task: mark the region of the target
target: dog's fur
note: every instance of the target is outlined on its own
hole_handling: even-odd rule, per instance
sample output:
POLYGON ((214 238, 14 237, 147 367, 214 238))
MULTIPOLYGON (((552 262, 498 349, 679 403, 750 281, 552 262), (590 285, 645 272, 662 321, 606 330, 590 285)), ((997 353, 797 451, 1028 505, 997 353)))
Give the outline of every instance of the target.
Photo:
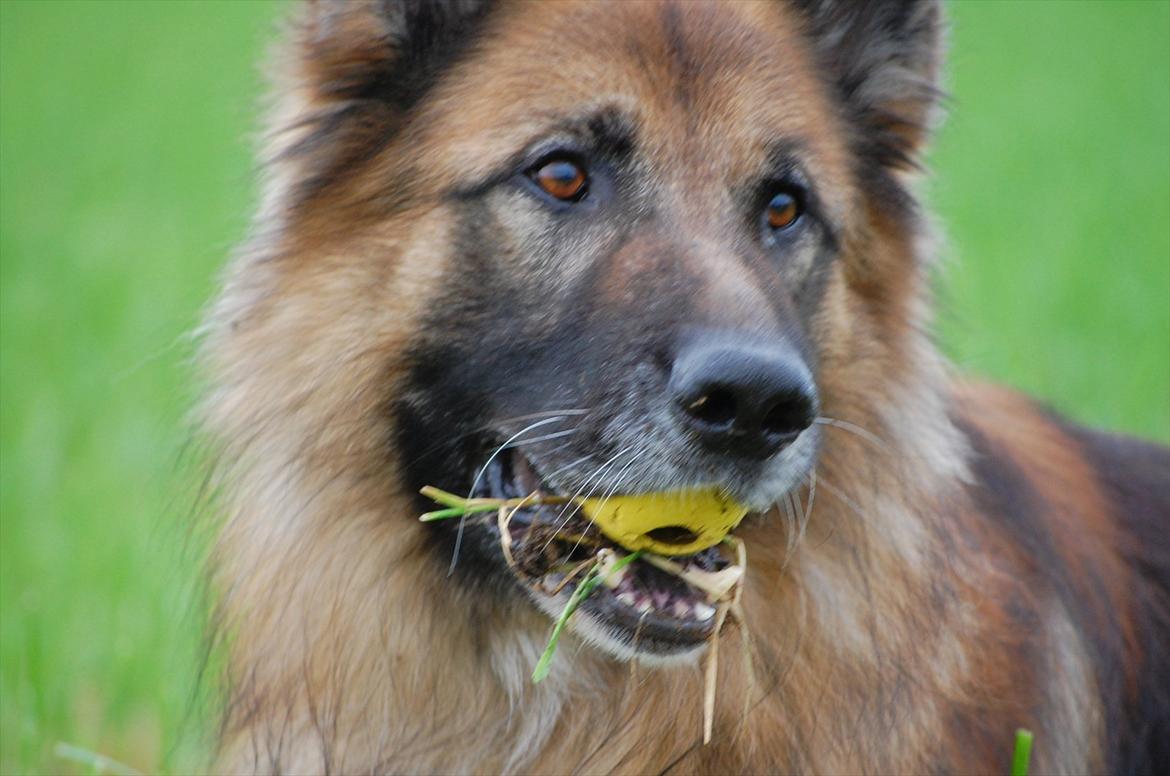
MULTIPOLYGON (((201 415, 221 461, 214 479, 225 517, 214 554, 213 581, 221 601, 216 626, 228 645, 228 694, 219 764, 224 771, 443 772, 1004 772, 1018 726, 1035 732, 1034 772, 1154 772, 1170 765, 1170 453, 1153 445, 1083 430, 1009 391, 954 378, 930 341, 927 275, 935 248, 907 184, 936 110, 941 18, 934 1, 556 2, 362 0, 302 7, 277 60, 265 189, 253 236, 232 266, 208 322, 204 354, 210 385, 201 415), (779 327, 803 345, 818 382, 822 418, 815 474, 791 494, 808 521, 798 545, 781 508, 738 529, 751 557, 744 599, 747 627, 724 635, 713 743, 700 746, 702 681, 697 667, 620 663, 567 637, 548 680, 534 687, 528 677, 548 635, 550 620, 470 558, 449 577, 449 529, 417 523, 419 484, 453 482, 456 450, 431 434, 435 423, 483 422, 559 408, 565 373, 591 398, 590 370, 616 369, 608 398, 625 416, 583 418, 580 432, 599 447, 656 384, 621 382, 641 369, 646 334, 695 322, 763 336, 779 327), (616 148, 627 204, 600 227, 551 225, 545 212, 492 177, 563 115, 587 115, 616 148), (744 235, 743 185, 777 148, 800 166, 816 190, 819 226, 771 265, 744 235), (548 352, 572 354, 552 369, 539 369, 548 352), (738 656, 744 645, 755 658, 752 676, 738 656)), ((648 485, 684 476, 645 467, 633 479, 648 485)))

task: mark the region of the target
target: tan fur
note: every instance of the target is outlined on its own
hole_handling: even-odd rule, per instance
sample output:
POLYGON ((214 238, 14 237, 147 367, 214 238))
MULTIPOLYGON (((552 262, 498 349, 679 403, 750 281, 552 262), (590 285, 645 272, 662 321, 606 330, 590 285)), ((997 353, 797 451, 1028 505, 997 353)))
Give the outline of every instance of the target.
MULTIPOLYGON (((230 698, 218 768, 227 771, 444 772, 718 772, 915 773, 946 763, 955 770, 1000 770, 1015 724, 1033 723, 1049 737, 1034 772, 1097 767, 1093 741, 1101 728, 1085 652, 1065 612, 1041 600, 1037 639, 1059 645, 1036 671, 1016 663, 1019 645, 1003 632, 1002 603, 1020 594, 1017 550, 978 514, 966 495, 968 444, 950 418, 958 404, 974 419, 991 410, 1032 418, 1032 411, 970 388, 954 389, 948 368, 922 332, 930 323, 921 274, 909 268, 929 261, 918 233, 875 208, 851 170, 847 137, 818 77, 795 14, 780 4, 680 4, 692 56, 731 51, 683 78, 659 33, 660 3, 513 5, 490 17, 491 33, 443 80, 384 148, 310 203, 289 200, 288 183, 301 176, 296 156, 272 165, 256 237, 232 266, 208 324, 204 359, 212 382, 201 414, 223 464, 216 472, 225 519, 216 545, 213 574, 230 649, 230 698), (647 127, 648 181, 694 243, 687 259, 711 276, 712 293, 740 301, 709 192, 743 171, 746 159, 774 135, 794 136, 824 189, 828 211, 844 225, 842 250, 812 332, 821 356, 822 415, 830 419, 813 486, 800 489, 799 507, 811 511, 807 533, 791 556, 785 522, 776 513, 741 528, 751 562, 745 593, 746 626, 724 636, 713 743, 701 747, 701 673, 698 666, 661 670, 613 662, 567 638, 548 681, 534 687, 527 678, 548 634, 549 621, 529 606, 454 586, 423 547, 425 533, 387 455, 386 401, 402 377, 399 358, 454 261, 446 190, 495 165, 541 131, 545 117, 587 104, 621 106, 647 127), (996 741, 964 732, 999 715, 1005 722, 996 741), (1038 712, 1021 684, 1054 686, 1038 712), (740 657, 745 637, 755 664, 753 684, 740 657)), ((1058 445, 1039 449, 1046 427, 1038 418, 1030 428, 979 421, 997 441, 1020 452, 1020 465, 1047 495, 1105 531, 1101 498, 1058 445)), ((294 52, 284 65, 277 124, 322 108, 308 83, 335 59, 306 64, 294 52)), ((653 252, 636 247, 609 286, 618 298, 653 252)), ((294 130, 275 136, 275 156, 304 137, 294 130)))

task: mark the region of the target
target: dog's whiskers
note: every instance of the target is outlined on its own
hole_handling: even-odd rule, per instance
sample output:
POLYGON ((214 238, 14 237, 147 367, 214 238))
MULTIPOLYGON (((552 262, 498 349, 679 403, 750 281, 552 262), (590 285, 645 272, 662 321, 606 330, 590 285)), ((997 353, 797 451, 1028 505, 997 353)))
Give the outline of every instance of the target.
POLYGON ((809 477, 809 494, 807 503, 801 528, 801 538, 803 538, 806 529, 811 519, 811 515, 816 493, 816 488, 817 478, 816 469, 815 467, 810 470, 809 477))
MULTIPOLYGON (((472 498, 483 476, 496 457, 510 444, 518 439, 529 431, 549 424, 565 420, 567 416, 562 414, 532 423, 511 436, 492 453, 478 471, 468 492, 467 499, 472 498)), ((458 561, 466 522, 466 513, 460 517, 457 529, 452 558, 448 572, 448 576, 453 573, 458 561)))
POLYGON ((786 568, 796 548, 800 531, 801 517, 801 512, 794 493, 790 490, 784 497, 783 505, 788 527, 786 538, 785 556, 781 568, 786 568))
POLYGON ((586 408, 570 408, 564 409, 543 411, 496 420, 492 424, 486 425, 479 430, 484 431, 488 431, 495 427, 504 426, 508 424, 549 417, 550 416, 578 416, 587 414, 590 410, 586 408))
POLYGON ((583 462, 593 457, 593 453, 588 453, 580 457, 572 460, 556 468, 551 470, 547 473, 540 473, 541 480, 548 482, 556 475, 574 467, 583 462))
POLYGON ((544 435, 530 439, 518 440, 506 445, 503 449, 510 449, 522 446, 535 444, 541 442, 565 437, 577 433, 578 428, 573 428, 544 435))
POLYGON ((803 540, 810 520, 816 492, 817 475, 814 467, 807 476, 809 488, 809 494, 807 504, 802 503, 795 489, 786 492, 773 505, 779 515, 786 523, 785 557, 781 565, 786 568, 795 550, 803 540))
POLYGON ((877 435, 861 426, 852 422, 826 416, 818 416, 813 421, 818 424, 840 429, 854 434, 870 442, 886 453, 893 453, 892 447, 877 435))
MULTIPOLYGON (((628 469, 643 455, 649 451, 650 447, 646 447, 634 454, 623 466, 615 476, 613 485, 609 489, 603 497, 600 505, 597 511, 601 511, 623 483, 628 469)), ((595 519, 591 516, 586 527, 571 550, 570 554, 578 548, 585 534, 594 525, 595 519)))
POLYGON ((580 510, 584 500, 590 498, 601 484, 601 475, 622 456, 634 448, 631 446, 627 446, 616 453, 597 468, 594 472, 568 501, 554 520, 557 525, 549 539, 542 547, 542 551, 548 547, 556 536, 580 510), (582 496, 587 486, 590 490, 582 496), (590 488, 590 484, 595 480, 597 481, 590 488))
POLYGON ((822 475, 820 479, 824 489, 841 501, 847 506, 859 517, 864 520, 866 519, 866 514, 858 504, 838 488, 834 486, 822 475))

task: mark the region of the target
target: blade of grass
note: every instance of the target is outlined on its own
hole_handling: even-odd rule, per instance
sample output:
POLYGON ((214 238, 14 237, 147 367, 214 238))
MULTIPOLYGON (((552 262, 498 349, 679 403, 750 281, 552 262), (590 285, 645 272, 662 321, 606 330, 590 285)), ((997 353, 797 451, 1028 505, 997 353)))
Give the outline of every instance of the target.
POLYGON ((94 774, 110 774, 114 776, 142 776, 141 772, 131 767, 111 758, 81 747, 63 742, 58 742, 54 748, 54 754, 58 759, 88 767, 94 774))
POLYGON ((583 601, 606 579, 613 574, 620 571, 641 556, 641 551, 636 551, 617 560, 606 573, 599 570, 599 563, 594 565, 574 591, 555 624, 548 643, 532 674, 532 683, 538 683, 547 677, 551 667, 551 662, 561 634, 569 619, 583 601))
POLYGON ((1016 732, 1016 738, 1015 747, 1011 769, 1011 776, 1028 776, 1030 756, 1033 740, 1033 734, 1028 730, 1020 728, 1016 732))
POLYGON ((468 500, 464 498, 432 486, 427 485, 420 489, 421 494, 431 499, 437 503, 449 507, 461 507, 465 506, 468 500))
POLYGON ((565 499, 561 497, 531 494, 520 499, 464 498, 432 486, 425 486, 420 489, 420 493, 447 508, 425 513, 418 518, 423 522, 429 522, 478 513, 497 510, 502 506, 515 509, 524 506, 564 503, 565 499))
POLYGON ((423 522, 430 522, 468 514, 473 514, 498 510, 501 505, 500 503, 494 503, 490 504, 476 504, 464 506, 459 506, 425 513, 418 518, 423 522))
POLYGON ((551 661, 561 634, 569 618, 576 610, 579 605, 592 591, 599 576, 595 565, 587 574, 571 595, 569 600, 555 624, 548 643, 534 670, 532 677, 533 683, 538 683, 547 677, 551 666, 551 661))

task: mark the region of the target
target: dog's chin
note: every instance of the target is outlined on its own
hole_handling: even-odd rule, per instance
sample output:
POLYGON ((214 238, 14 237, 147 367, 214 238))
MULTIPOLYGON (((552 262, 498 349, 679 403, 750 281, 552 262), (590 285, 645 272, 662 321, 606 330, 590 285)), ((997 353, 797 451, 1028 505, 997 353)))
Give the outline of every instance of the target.
MULTIPOLYGON (((725 543, 688 555, 663 558, 643 556, 610 574, 582 601, 566 626, 587 644, 620 660, 634 660, 656 667, 692 662, 705 650, 715 632, 718 604, 704 591, 684 580, 678 571, 688 576, 744 574, 732 544, 725 543), (674 574, 662 569, 666 559, 674 574)), ((497 572, 510 578, 551 621, 560 619, 593 559, 603 555, 619 559, 629 552, 608 539, 572 505, 545 505, 513 509, 504 521, 495 513, 479 516, 465 528, 480 535, 475 544, 491 554, 497 572)), ((746 519, 757 519, 789 491, 803 483, 814 461, 816 441, 811 433, 804 435, 777 457, 768 475, 752 482, 750 487, 731 490, 736 498, 756 511, 746 519)), ((498 454, 481 475, 475 496, 500 499, 518 499, 533 493, 557 497, 558 492, 538 475, 531 462, 513 448, 498 454)))

